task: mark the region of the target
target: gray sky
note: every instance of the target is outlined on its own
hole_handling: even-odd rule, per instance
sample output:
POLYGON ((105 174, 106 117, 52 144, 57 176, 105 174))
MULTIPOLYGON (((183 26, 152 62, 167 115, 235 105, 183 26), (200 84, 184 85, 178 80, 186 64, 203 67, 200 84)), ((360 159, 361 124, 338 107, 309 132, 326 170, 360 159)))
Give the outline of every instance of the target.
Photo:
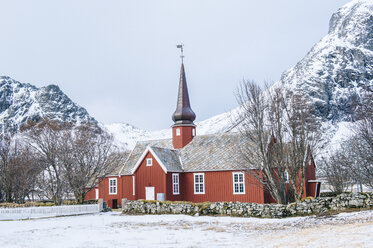
POLYGON ((0 0, 0 75, 7 75, 21 82, 34 84, 38 87, 56 83, 71 99, 87 109, 92 116, 103 123, 126 122, 149 130, 166 128, 172 125, 171 116, 176 106, 180 63, 179 52, 175 47, 180 41, 185 44, 185 67, 192 107, 200 121, 237 107, 234 92, 241 79, 250 79, 258 82, 279 80, 282 72, 295 64, 327 33, 329 21, 332 14, 349 0, 269 0, 263 1, 239 0, 190 0, 186 1, 172 0, 162 1, 90 0, 38 1, 0 0))

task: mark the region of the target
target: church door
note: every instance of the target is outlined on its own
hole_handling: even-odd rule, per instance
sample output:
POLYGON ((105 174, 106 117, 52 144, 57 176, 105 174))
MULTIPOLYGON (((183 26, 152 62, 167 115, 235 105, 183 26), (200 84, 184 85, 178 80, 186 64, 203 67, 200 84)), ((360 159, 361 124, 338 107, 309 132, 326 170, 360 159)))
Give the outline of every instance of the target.
POLYGON ((146 200, 155 200, 155 188, 153 187, 145 187, 146 193, 146 200))

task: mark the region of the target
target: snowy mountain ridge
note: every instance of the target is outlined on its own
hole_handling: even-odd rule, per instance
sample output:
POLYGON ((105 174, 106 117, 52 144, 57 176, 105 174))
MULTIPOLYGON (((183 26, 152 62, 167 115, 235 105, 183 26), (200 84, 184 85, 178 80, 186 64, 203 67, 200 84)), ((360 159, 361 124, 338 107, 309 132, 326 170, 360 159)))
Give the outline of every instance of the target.
MULTIPOLYGON (((125 123, 113 123, 111 124, 102 124, 102 126, 112 134, 114 138, 116 145, 123 148, 132 149, 135 145, 137 141, 171 138, 172 134, 171 128, 153 131, 149 131, 142 129, 137 128, 129 124, 125 123)), ((200 122, 196 122, 197 128, 197 135, 201 135, 217 133, 226 132, 231 131, 232 123, 232 117, 234 113, 236 113, 237 109, 221 114, 215 116, 206 120, 200 122)), ((171 117, 170 119, 170 125, 172 122, 171 117)))
MULTIPOLYGON (((289 91, 297 91, 305 95, 315 107, 316 113, 323 121, 324 139, 326 143, 324 149, 328 146, 335 146, 351 134, 351 123, 355 122, 354 110, 362 95, 367 91, 373 91, 373 0, 353 0, 341 8, 333 14, 330 21, 328 34, 312 47, 305 57, 294 66, 283 73, 279 82, 275 84, 289 91)), ((0 79, 0 128, 15 130, 29 119, 36 120, 45 117, 74 123, 97 122, 86 110, 73 102, 55 85, 38 88, 29 84, 23 84, 3 75, 0 79)), ((171 137, 171 128, 155 131, 146 131, 125 123, 99 124, 102 128, 106 128, 113 136, 117 145, 126 149, 131 149, 138 140, 158 139, 171 137)), ((197 123, 197 135, 234 131, 231 124, 240 108, 237 108, 197 123)), ((170 125, 172 124, 170 115, 170 125)))
MULTIPOLYGON (((373 0, 354 0, 345 5, 331 16, 328 34, 312 47, 305 57, 294 66, 283 73, 280 80, 273 87, 281 87, 288 91, 297 91, 305 95, 315 108, 316 113, 323 121, 322 129, 325 142, 323 150, 327 150, 328 147, 335 147, 352 133, 351 129, 353 125, 355 108, 361 97, 366 91, 373 91, 373 0)), ((118 142, 122 144, 128 143, 128 147, 132 147, 135 140, 166 138, 171 138, 171 129, 150 132, 138 129, 134 130, 120 129, 119 126, 128 124, 111 124, 106 126, 115 136, 118 142)), ((230 131, 234 117, 240 109, 236 109, 197 123, 197 135, 230 131)))
POLYGON ((341 8, 333 14, 330 20, 328 34, 323 38, 310 50, 306 56, 293 67, 283 73, 280 80, 279 84, 286 89, 290 91, 306 92, 307 97, 316 109, 316 114, 324 120, 329 120, 335 123, 342 121, 354 121, 354 114, 356 105, 366 90, 373 91, 373 1, 369 0, 354 0, 341 8))
POLYGON ((51 119, 72 123, 84 123, 88 122, 93 123, 98 123, 95 119, 89 115, 87 111, 72 101, 67 95, 63 93, 57 85, 49 85, 44 87, 38 88, 30 84, 21 83, 6 76, 0 76, 0 130, 17 131, 20 126, 30 120, 37 121, 45 117, 51 119))

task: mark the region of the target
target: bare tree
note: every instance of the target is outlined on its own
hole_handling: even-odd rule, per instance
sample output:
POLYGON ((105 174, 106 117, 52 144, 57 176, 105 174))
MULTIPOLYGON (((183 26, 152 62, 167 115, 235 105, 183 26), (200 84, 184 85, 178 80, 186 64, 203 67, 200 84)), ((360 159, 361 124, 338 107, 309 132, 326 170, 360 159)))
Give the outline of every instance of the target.
POLYGON ((25 126, 22 129, 27 137, 28 143, 33 150, 37 159, 44 170, 42 175, 43 183, 41 186, 45 191, 45 195, 50 197, 56 205, 61 205, 64 191, 65 183, 62 167, 60 162, 58 159, 58 155, 60 151, 60 142, 63 138, 61 131, 70 127, 66 124, 57 122, 57 121, 46 119, 44 119, 38 123, 30 122, 25 126))
POLYGON ((2 137, 0 153, 0 178, 4 197, 7 202, 12 202, 23 203, 25 199, 35 188, 35 178, 40 172, 40 168, 35 162, 33 154, 29 147, 20 140, 14 138, 14 137, 8 135, 2 137))
POLYGON ((349 140, 348 146, 352 152, 352 156, 356 162, 351 171, 355 177, 361 180, 362 183, 373 189, 373 93, 368 92, 363 96, 362 103, 357 110, 358 114, 357 115, 359 119, 356 126, 355 130, 355 136, 349 140))
POLYGON ((291 94, 286 95, 280 88, 267 88, 264 90, 254 82, 247 81, 241 84, 237 94, 237 99, 242 109, 241 114, 238 118, 240 131, 247 140, 250 143, 242 148, 242 154, 249 165, 259 169, 257 170, 247 170, 259 181, 258 185, 268 192, 277 202, 282 203, 301 199, 304 191, 305 172, 311 160, 311 155, 315 146, 319 136, 317 131, 318 123, 317 119, 312 115, 313 112, 302 96, 291 94))
POLYGON ((12 200, 12 183, 10 180, 11 178, 9 174, 10 174, 10 166, 11 168, 10 162, 12 158, 12 154, 11 150, 12 141, 11 136, 3 134, 1 138, 0 155, 1 160, 0 163, 0 187, 2 198, 2 200, 9 202, 13 201, 12 200))
POLYGON ((328 182, 329 188, 332 192, 334 192, 338 194, 342 193, 346 191, 350 185, 352 176, 350 169, 350 161, 348 155, 348 153, 340 148, 340 149, 335 152, 327 157, 322 158, 320 162, 321 162, 322 173, 324 174, 328 182))
POLYGON ((121 163, 122 155, 123 154, 115 152, 112 141, 112 137, 105 132, 91 125, 83 125, 71 130, 65 130, 63 136, 64 137, 61 143, 61 149, 58 156, 63 166, 66 178, 70 189, 73 193, 78 203, 83 203, 86 194, 102 181, 105 176, 112 171, 113 167, 121 163))

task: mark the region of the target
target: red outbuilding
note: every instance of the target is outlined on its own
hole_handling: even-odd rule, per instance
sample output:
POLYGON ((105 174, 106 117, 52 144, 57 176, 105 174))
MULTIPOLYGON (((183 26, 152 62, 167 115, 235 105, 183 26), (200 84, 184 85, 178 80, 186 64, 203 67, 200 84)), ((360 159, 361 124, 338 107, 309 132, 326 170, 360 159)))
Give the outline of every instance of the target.
MULTIPOLYGON (((183 62, 181 67, 177 107, 172 117, 174 124, 172 128, 172 139, 167 139, 144 141, 139 141, 130 154, 124 165, 119 166, 113 173, 105 178, 94 191, 87 195, 87 199, 101 198, 106 201, 109 207, 118 208, 123 198, 130 200, 144 199, 151 200, 187 201, 195 202, 236 201, 244 202, 267 203, 274 201, 262 188, 258 187, 259 181, 249 173, 258 169, 250 167, 240 154, 240 147, 248 144, 244 136, 239 133, 228 133, 204 135, 196 135, 196 127, 193 121, 197 118, 190 105, 184 67, 183 62)), ((315 175, 315 165, 312 159, 306 171, 304 196, 318 196, 318 184, 315 175)))

